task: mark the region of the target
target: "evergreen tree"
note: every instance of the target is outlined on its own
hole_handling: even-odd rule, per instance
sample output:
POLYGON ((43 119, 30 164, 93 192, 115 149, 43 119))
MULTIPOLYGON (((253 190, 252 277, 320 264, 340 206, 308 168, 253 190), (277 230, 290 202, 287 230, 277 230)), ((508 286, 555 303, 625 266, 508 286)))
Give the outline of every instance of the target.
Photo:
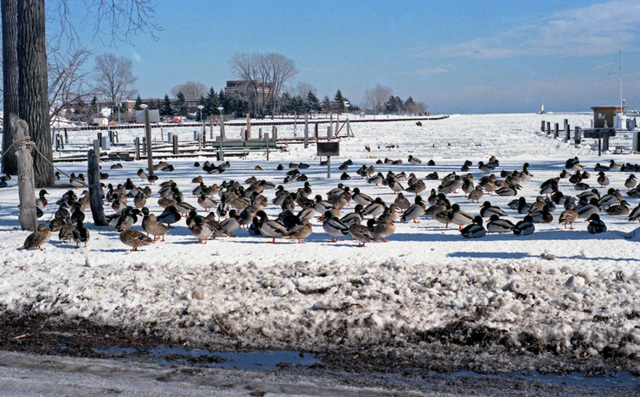
POLYGON ((186 100, 184 95, 182 92, 178 92, 175 104, 176 114, 179 116, 187 116, 188 114, 188 109, 186 104, 186 100))
POLYGON ((159 109, 161 108, 161 104, 159 100, 157 101, 150 101, 148 105, 149 107, 149 109, 159 109))
POLYGON ((409 113, 416 113, 416 109, 417 107, 415 102, 410 95, 405 102, 404 105, 404 110, 409 113))
POLYGON ((323 99, 321 106, 321 108, 324 113, 328 113, 332 111, 332 106, 331 101, 329 97, 325 95, 325 96, 323 99))
POLYGON ((74 114, 79 115, 81 115, 86 114, 87 110, 87 105, 85 101, 81 99, 78 99, 75 104, 74 107, 74 114))
POLYGON ((99 116, 100 118, 98 101, 96 96, 94 96, 91 101, 91 106, 90 113, 92 114, 94 111, 97 116, 98 118, 99 116))
POLYGON ((334 110, 340 113, 342 113, 343 112, 345 108, 344 104, 345 98, 342 94, 340 90, 338 90, 334 97, 334 110))
POLYGON ((305 103, 305 105, 307 112, 318 112, 322 109, 321 108, 319 100, 315 94, 311 91, 309 91, 306 98, 305 103))
POLYGON ((174 115, 174 109, 172 105, 168 95, 165 95, 163 107, 161 109, 161 115, 165 116, 169 116, 169 117, 174 115))
POLYGON ((220 113, 217 109, 221 103, 219 98, 214 89, 210 88, 206 98, 203 111, 203 115, 207 117, 211 115, 217 116, 220 113))
POLYGON ((142 100, 139 94, 136 99, 135 105, 134 108, 136 110, 142 110, 142 107, 139 105, 142 105, 142 100))

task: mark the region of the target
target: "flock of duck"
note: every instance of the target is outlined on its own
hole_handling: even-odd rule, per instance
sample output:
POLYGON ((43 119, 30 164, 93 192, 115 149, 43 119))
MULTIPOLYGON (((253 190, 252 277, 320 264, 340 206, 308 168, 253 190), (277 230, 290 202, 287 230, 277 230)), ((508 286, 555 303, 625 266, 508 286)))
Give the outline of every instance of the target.
MULTIPOLYGON (((396 231, 396 222, 415 222, 428 216, 446 227, 450 224, 456 225, 464 238, 478 238, 490 233, 512 233, 520 237, 534 233, 536 224, 553 222, 557 207, 561 209, 556 222, 571 230, 578 219, 588 220, 587 231, 595 234, 605 232, 607 228, 600 215, 627 216, 629 221, 640 220, 640 205, 632 209, 618 188, 610 187, 607 171, 637 172, 640 166, 629 164, 616 164, 612 159, 608 166, 597 163, 594 169, 598 186, 609 190, 604 195, 587 183, 591 177, 577 157, 566 160, 565 168, 557 177, 546 180, 539 187, 539 195, 529 203, 524 196, 517 197, 523 184, 533 177, 526 162, 517 170, 498 172, 499 162, 493 155, 487 162, 464 161, 459 173, 452 172, 442 177, 435 170, 421 179, 413 173, 387 171, 386 175, 375 168, 385 164, 403 164, 402 160, 379 159, 375 165, 362 165, 354 173, 371 185, 388 187, 393 193, 393 201, 367 195, 358 188, 350 188, 344 184, 353 177, 346 172, 353 164, 350 159, 340 165, 341 183, 323 194, 315 193, 304 171, 310 165, 303 163, 290 163, 287 167, 281 164, 276 169, 286 173, 281 185, 253 176, 243 181, 225 180, 218 184, 206 185, 203 176, 194 177, 188 190, 196 199, 197 207, 187 202, 183 189, 170 179, 156 185, 158 175, 149 175, 142 169, 121 184, 101 184, 103 203, 114 211, 106 217, 107 222, 120 233, 120 241, 134 250, 161 240, 183 220, 191 235, 202 245, 217 237, 232 237, 240 229, 246 229, 250 235, 265 236, 271 244, 278 239, 297 240, 300 244, 313 233, 312 221, 319 221, 333 243, 348 235, 361 246, 378 240, 385 242, 396 231), (504 209, 485 199, 493 195, 515 197, 507 206, 525 217, 516 223, 508 219, 504 209), (464 195, 464 199, 480 205, 479 214, 475 216, 461 209, 460 203, 450 201, 459 189, 464 195), (579 194, 573 196, 562 192, 559 185, 561 180, 567 180, 579 194), (156 194, 161 213, 153 214, 147 204, 156 194), (272 206, 278 209, 278 214, 270 220, 265 209, 272 206), (470 171, 471 167, 485 173, 477 182, 470 171), (427 193, 426 181, 438 181, 438 186, 427 193), (287 190, 284 186, 296 182, 303 183, 297 189, 287 190), (273 198, 267 199, 267 190, 274 190, 273 198), (141 231, 133 229, 140 222, 141 231)), ((68 184, 75 189, 69 190, 58 200, 48 225, 42 223, 24 242, 22 249, 39 248, 57 231, 60 241, 86 245, 90 238, 89 230, 84 226, 85 212, 89 206, 89 195, 86 189, 78 196, 74 190, 87 185, 81 175, 72 174, 68 184)), ((193 164, 207 174, 223 174, 231 165, 228 161, 215 165, 207 161, 203 165, 193 164)), ((640 190, 635 175, 630 172, 624 184, 628 197, 640 197, 640 190)), ((36 200, 38 216, 43 217, 48 206, 47 191, 41 190, 36 200)), ((154 171, 172 172, 174 167, 164 161, 154 166, 154 171)), ((410 155, 406 163, 418 166, 423 161, 410 155)), ((426 164, 435 167, 435 161, 429 160, 426 164)), ((113 164, 112 169, 122 168, 121 164, 113 164)), ((255 166, 256 176, 263 169, 255 166)))

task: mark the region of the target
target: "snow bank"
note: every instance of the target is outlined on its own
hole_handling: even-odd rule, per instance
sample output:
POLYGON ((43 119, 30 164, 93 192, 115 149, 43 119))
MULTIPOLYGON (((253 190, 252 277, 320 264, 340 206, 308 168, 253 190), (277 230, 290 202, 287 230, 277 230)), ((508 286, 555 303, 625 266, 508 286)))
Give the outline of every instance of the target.
MULTIPOLYGON (((492 234, 474 241, 463 240, 458 231, 423 216, 420 223, 398 222, 389 243, 373 243, 359 249, 349 237, 332 244, 317 220, 305 245, 283 240, 274 244, 241 230, 236 238, 220 238, 198 246, 182 221, 168 233, 166 243, 159 242, 131 254, 119 240, 117 231, 86 223, 92 234, 88 249, 76 249, 53 238, 44 252, 17 250, 28 233, 19 230, 17 219, 17 189, 14 184, 0 191, 0 257, 0 300, 3 310, 22 313, 47 313, 64 319, 78 317, 143 333, 153 332, 173 341, 233 348, 298 349, 312 351, 329 351, 341 348, 379 352, 427 365, 434 356, 461 349, 485 358, 481 368, 491 370, 499 354, 530 356, 549 354, 575 359, 590 357, 630 359, 629 369, 637 369, 640 341, 639 265, 637 239, 622 238, 638 226, 625 218, 602 215, 610 231, 598 236, 589 235, 583 222, 575 223, 576 230, 566 230, 556 222, 561 209, 554 211, 554 223, 536 225, 536 233, 526 237, 492 234), (442 347, 443 353, 435 353, 434 346, 442 347)), ((572 125, 588 126, 588 115, 473 115, 426 123, 421 128, 410 122, 353 125, 356 138, 341 141, 341 158, 332 160, 333 165, 352 158, 347 185, 390 202, 395 198, 388 187, 372 187, 354 173, 360 165, 374 165, 380 172, 414 172, 420 178, 435 170, 442 176, 459 169, 464 160, 483 161, 496 154, 503 170, 521 169, 526 160, 535 178, 524 182, 520 193, 532 202, 544 180, 557 176, 567 158, 578 156, 590 171, 597 161, 636 162, 637 156, 595 156, 592 141, 577 147, 537 132, 541 119, 569 118, 572 125), (375 165, 376 159, 403 159, 403 165, 375 165), (411 166, 405 161, 409 153, 424 160, 421 166, 411 166), (434 159, 436 166, 426 166, 427 159, 434 159)), ((276 164, 303 161, 312 165, 307 173, 314 194, 323 194, 340 182, 337 169, 327 181, 325 167, 319 166, 313 145, 308 149, 292 145, 286 153, 272 153, 268 164, 260 153, 243 160, 232 159, 227 173, 207 176, 189 160, 173 161, 175 172, 159 174, 161 181, 173 178, 194 206, 192 177, 203 174, 206 185, 231 179, 243 181, 252 175, 281 184, 286 171, 276 171, 276 164), (258 163, 265 171, 253 170, 258 163)), ((147 162, 131 162, 119 170, 109 170, 109 162, 102 165, 111 183, 123 182, 147 162)), ((505 208, 514 223, 524 217, 505 206, 513 197, 484 196, 494 204, 505 208)), ((448 197, 472 214, 480 212, 461 192, 448 197)), ((622 187, 628 172, 610 172, 611 186, 622 187)), ((149 208, 158 215, 157 187, 153 187, 149 208)), ((83 172, 84 164, 61 164, 67 172, 83 172)), ((559 185, 564 194, 577 194, 565 179, 559 185)), ((267 213, 274 218, 280 210, 270 203, 267 213)), ((66 190, 50 189, 52 202, 66 190)), ((484 174, 474 165, 471 170, 477 180, 484 174)), ((300 181, 284 187, 292 192, 302 185, 300 181)), ((52 216, 54 204, 49 204, 44 219, 52 216)), ((437 186, 438 181, 426 181, 428 190, 437 186)), ((634 207, 639 199, 626 198, 634 207)), ((273 189, 264 193, 271 200, 273 189)))

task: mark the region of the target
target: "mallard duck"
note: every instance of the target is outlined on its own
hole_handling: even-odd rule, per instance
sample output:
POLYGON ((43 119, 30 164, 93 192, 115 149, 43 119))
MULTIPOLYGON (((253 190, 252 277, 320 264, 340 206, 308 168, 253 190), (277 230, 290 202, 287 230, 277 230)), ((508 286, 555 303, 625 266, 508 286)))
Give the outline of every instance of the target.
POLYGON ((480 170, 485 173, 488 174, 494 170, 495 168, 488 164, 486 164, 482 161, 479 161, 477 165, 480 170))
POLYGON ((367 183, 374 184, 375 186, 379 186, 384 180, 382 173, 379 173, 375 175, 370 177, 367 179, 367 183))
POLYGON ((451 209, 449 211, 448 218, 448 222, 454 224, 459 225, 459 229, 462 229, 462 227, 471 223, 475 218, 466 212, 461 210, 458 203, 452 205, 451 209))
POLYGON ((523 220, 517 223, 512 229, 513 233, 518 236, 523 236, 532 234, 535 230, 535 225, 532 221, 532 217, 530 215, 526 215, 523 220))
POLYGON ((354 240, 359 241, 358 247, 363 246, 368 242, 375 242, 377 238, 373 234, 366 226, 358 224, 353 224, 349 226, 348 233, 354 240))
POLYGON ((578 208, 577 209, 579 216, 580 219, 584 219, 588 218, 591 214, 596 213, 600 213, 601 209, 601 208, 597 199, 593 198, 588 202, 590 203, 583 205, 578 208))
POLYGON ((172 205, 165 208, 165 209, 156 219, 159 223, 167 224, 168 228, 171 228, 170 224, 177 223, 181 219, 181 215, 175 206, 172 205))
POLYGON ((213 208, 217 206, 218 203, 216 201, 209 197, 208 198, 206 194, 204 191, 199 194, 198 200, 197 198, 197 203, 208 212, 213 208))
POLYGON ((361 192, 359 188, 354 188, 353 191, 352 198, 357 204, 361 204, 364 208, 365 207, 370 204, 374 201, 374 199, 368 195, 361 192))
POLYGON ((416 181, 408 186, 405 190, 405 191, 409 193, 413 193, 417 195, 423 191, 426 190, 426 184, 421 180, 416 180, 416 181))
POLYGON ((469 192, 467 198, 473 203, 478 203, 479 201, 482 197, 484 193, 482 187, 478 185, 474 189, 469 192))
POLYGON ((622 200, 619 204, 610 206, 610 207, 605 210, 605 211, 608 215, 615 216, 625 216, 629 214, 629 204, 626 200, 622 200))
POLYGON ((425 178, 427 180, 438 180, 439 178, 439 176, 437 172, 435 171, 426 175, 425 178))
POLYGON ((75 227, 72 233, 72 238, 76 244, 76 248, 79 248, 79 243, 84 243, 84 248, 87 248, 87 243, 90 238, 90 234, 89 229, 85 228, 82 221, 76 221, 75 227))
POLYGON ((636 186, 637 182, 637 180, 634 174, 630 174, 628 178, 626 179, 624 183, 625 187, 627 187, 628 191, 632 189, 636 186))
POLYGON ((139 176, 142 182, 148 180, 148 176, 145 171, 141 168, 137 171, 138 178, 139 176))
POLYGON ((498 189, 496 189, 495 193, 500 196, 504 196, 508 197, 511 196, 515 196, 519 193, 516 191, 520 188, 517 184, 515 185, 505 186, 498 189))
POLYGON ((559 217, 559 224, 563 224, 565 229, 566 229, 568 223, 570 229, 574 229, 573 227, 573 223, 578 219, 579 215, 578 211, 572 206, 571 207, 566 209, 562 211, 559 217))
POLYGON ((500 233, 511 232, 515 225, 511 221, 507 219, 501 219, 498 214, 493 214, 490 218, 487 223, 487 231, 494 233, 500 233))
POLYGON ((404 193, 399 193, 394 201, 394 205, 399 208, 401 212, 405 212, 411 205, 410 201, 402 194, 404 193))
POLYGON ((553 221, 553 215, 549 212, 549 208, 547 205, 543 205, 545 206, 539 211, 534 212, 529 214, 532 218, 532 222, 537 223, 549 223, 553 221))
POLYGON ((192 235, 198 239, 197 244, 206 244, 209 237, 211 237, 213 233, 212 229, 202 216, 196 215, 193 219, 188 226, 190 231, 192 235), (201 241, 204 240, 204 243, 201 241))
POLYGON ((334 214, 330 211, 326 211, 324 214, 324 221, 322 225, 324 231, 331 236, 331 242, 338 242, 339 238, 348 234, 348 226, 344 224, 341 220, 335 218, 334 214))
POLYGON ((348 227, 352 225, 353 224, 361 224, 364 219, 364 217, 362 213, 363 209, 363 207, 361 204, 357 204, 354 209, 354 211, 345 215, 341 218, 340 217, 340 221, 348 227))
POLYGON ((600 184, 601 188, 606 188, 610 183, 610 181, 603 171, 602 171, 598 173, 598 175, 597 182, 600 184))
POLYGON ((422 215, 426 213, 426 206, 423 202, 422 196, 416 196, 415 200, 415 204, 411 205, 403 214, 400 221, 408 221, 413 220, 414 223, 418 223, 417 218, 422 215))
POLYGON ((376 218, 383 213, 386 208, 386 205, 380 197, 377 197, 373 202, 365 207, 363 211, 363 215, 366 216, 371 216, 375 219, 376 218))
POLYGON ((507 215, 505 211, 500 208, 496 206, 492 206, 490 202, 489 201, 485 201, 481 207, 480 211, 480 215, 485 218, 490 218, 492 215, 505 216, 507 215))
POLYGON ((225 230, 230 237, 237 237, 233 234, 239 227, 240 229, 239 216, 234 208, 228 212, 228 218, 219 223, 225 230))
POLYGON ((40 246, 50 239, 51 233, 50 229, 44 224, 39 224, 35 232, 31 233, 25 240, 21 249, 26 249, 35 248, 39 250, 45 250, 40 246))
POLYGON ((120 241, 126 245, 132 247, 132 251, 137 251, 139 247, 140 247, 152 244, 154 241, 143 233, 129 228, 123 228, 120 234, 120 241))
POLYGON ((371 231, 374 236, 379 238, 381 242, 389 242, 386 238, 395 232, 396 228, 394 222, 388 219, 382 219, 375 223, 375 220, 371 219, 368 221, 374 223, 372 226, 371 231))
POLYGON ((143 208, 146 204, 147 198, 146 194, 140 191, 134 198, 134 206, 139 209, 143 208))
POLYGON ((423 162, 419 159, 411 155, 409 155, 408 158, 408 162, 412 165, 417 165, 422 163, 423 162))
POLYGON ((63 219, 59 218, 53 218, 49 224, 49 228, 51 232, 59 231, 66 222, 63 219))
POLYGON ((294 227, 283 234, 282 238, 289 239, 293 239, 298 240, 298 243, 304 243, 302 240, 308 237, 312 232, 312 225, 308 222, 302 223, 304 224, 294 226, 294 227))
POLYGON ((592 234, 597 234, 602 233, 607 231, 607 228, 604 222, 600 219, 599 214, 595 213, 591 214, 587 220, 589 223, 587 227, 588 232, 592 234))
POLYGON ((461 235, 466 238, 478 238, 482 237, 486 235, 486 230, 483 225, 483 220, 481 216, 477 216, 473 218, 473 222, 465 227, 460 229, 461 235))
POLYGON ((59 240, 65 242, 69 242, 72 240, 72 236, 73 230, 76 228, 75 223, 70 221, 70 222, 62 226, 59 232, 59 240))
POLYGON ((628 220, 631 221, 639 220, 640 222, 640 204, 632 210, 630 212, 628 220))
POLYGON ((144 207, 143 206, 142 211, 144 215, 142 222, 142 226, 143 230, 154 237, 154 241, 158 240, 161 236, 161 241, 165 242, 165 235, 168 231, 168 227, 161 223, 157 221, 155 215, 150 213, 148 208, 144 207))
POLYGON ((37 208, 43 211, 46 206, 48 203, 48 201, 45 196, 49 194, 46 190, 43 189, 39 191, 39 196, 36 200, 36 208, 37 208))
POLYGON ((279 238, 283 236, 288 231, 284 225, 274 220, 268 220, 266 213, 263 211, 257 211, 255 219, 254 217, 253 223, 257 225, 258 230, 260 231, 261 235, 272 238, 272 241, 269 243, 275 243, 275 238, 279 238))
POLYGON ((228 235, 227 231, 215 218, 215 213, 209 213, 204 219, 204 221, 209 227, 212 231, 212 239, 215 239, 217 237, 223 237, 228 235))

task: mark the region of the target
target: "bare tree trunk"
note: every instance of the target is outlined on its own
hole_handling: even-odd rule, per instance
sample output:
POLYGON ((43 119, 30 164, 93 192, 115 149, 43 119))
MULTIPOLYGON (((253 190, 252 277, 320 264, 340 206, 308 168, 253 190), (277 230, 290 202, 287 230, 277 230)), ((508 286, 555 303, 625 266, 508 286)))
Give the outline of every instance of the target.
POLYGON ((19 100, 19 116, 28 124, 31 136, 39 152, 34 154, 34 173, 36 185, 40 187, 53 186, 54 182, 54 174, 52 160, 52 151, 49 121, 48 89, 45 21, 45 0, 19 0, 18 5, 18 45, 17 49, 19 74, 18 86, 19 100))
POLYGON ((17 48, 17 4, 16 0, 1 0, 2 24, 2 48, 3 70, 3 106, 4 110, 3 129, 2 156, 2 172, 8 175, 17 175, 18 169, 17 158, 13 149, 8 150, 13 141, 14 133, 9 118, 9 114, 18 114, 18 71, 17 48))

